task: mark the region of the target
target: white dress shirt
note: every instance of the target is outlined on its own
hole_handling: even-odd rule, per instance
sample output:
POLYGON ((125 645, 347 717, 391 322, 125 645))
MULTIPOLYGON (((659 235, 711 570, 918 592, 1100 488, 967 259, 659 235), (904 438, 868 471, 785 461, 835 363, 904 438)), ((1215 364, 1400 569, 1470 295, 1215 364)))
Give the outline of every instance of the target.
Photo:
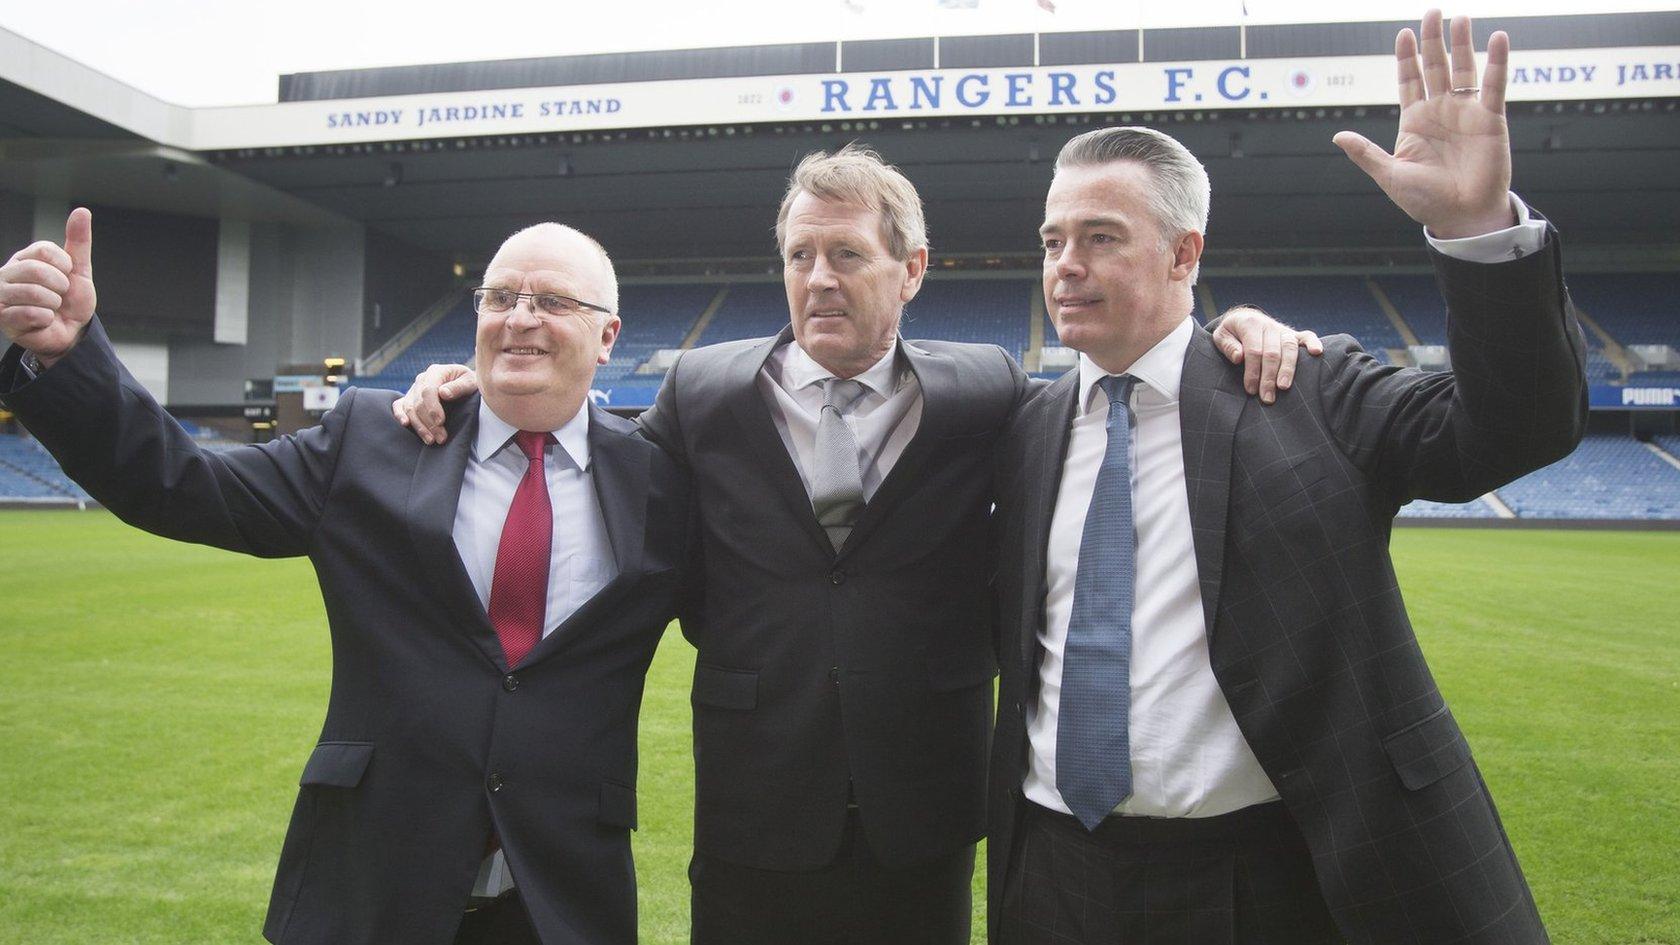
MULTIPOLYGON (((1116 808, 1117 815, 1207 818, 1278 798, 1278 793, 1243 737, 1211 669, 1186 487, 1179 410, 1180 380, 1194 322, 1188 317, 1125 372, 1138 379, 1130 400, 1136 419, 1131 468, 1137 549, 1132 631, 1130 729, 1134 793, 1116 808)), ((1070 814, 1056 787, 1057 722, 1064 653, 1085 520, 1107 442, 1108 401, 1095 384, 1106 373, 1083 354, 1080 358, 1078 396, 1047 547, 1045 625, 1040 635, 1039 696, 1028 708, 1029 764, 1023 794, 1034 803, 1070 814)), ((1511 194, 1517 225, 1481 236, 1450 240, 1426 239, 1443 254, 1469 262, 1492 263, 1520 259, 1544 246, 1545 223, 1531 218, 1525 203, 1511 194)))
MULTIPOLYGON (((542 633, 545 637, 618 574, 597 495, 589 473, 588 408, 583 406, 573 419, 553 433, 557 442, 545 446, 544 466, 554 521, 547 601, 542 633)), ((480 401, 477 433, 462 484, 452 532, 456 548, 485 612, 488 608, 501 534, 515 493, 529 463, 512 438, 517 431, 480 401)))
MULTIPOLYGON (((1132 465, 1137 549, 1132 631, 1130 734, 1134 793, 1117 807, 1117 813, 1161 817, 1213 816, 1277 798, 1278 794, 1240 732, 1211 669, 1187 495, 1179 414, 1180 377, 1194 322, 1188 317, 1170 334, 1134 363, 1128 373, 1138 379, 1130 399, 1136 418, 1132 465)), ((1057 723, 1063 660, 1085 519, 1107 443, 1108 400, 1095 385, 1105 373, 1082 354, 1079 371, 1079 393, 1049 537, 1045 628, 1040 634, 1039 697, 1026 714, 1031 754, 1025 796, 1048 809, 1069 812, 1056 787, 1057 723)))
MULTIPOLYGON (((542 636, 546 637, 617 575, 617 567, 590 472, 589 411, 585 404, 567 424, 552 432, 556 442, 545 445, 544 468, 553 519, 549 578, 542 636)), ((518 430, 500 418, 481 399, 477 431, 461 487, 452 533, 456 548, 482 607, 488 609, 501 535, 515 493, 528 468, 528 460, 512 438, 518 430)), ((484 859, 470 893, 479 897, 495 897, 515 885, 502 850, 498 849, 484 859)))
MULTIPOLYGON (((895 340, 891 349, 871 367, 853 378, 864 386, 865 392, 843 416, 859 445, 863 466, 861 471, 865 502, 871 499, 917 431, 923 407, 922 392, 914 372, 897 360, 899 342, 895 340)), ((823 381, 835 375, 813 360, 796 342, 779 345, 768 357, 756 380, 776 427, 800 475, 807 494, 811 494, 817 428, 824 402, 823 381)))

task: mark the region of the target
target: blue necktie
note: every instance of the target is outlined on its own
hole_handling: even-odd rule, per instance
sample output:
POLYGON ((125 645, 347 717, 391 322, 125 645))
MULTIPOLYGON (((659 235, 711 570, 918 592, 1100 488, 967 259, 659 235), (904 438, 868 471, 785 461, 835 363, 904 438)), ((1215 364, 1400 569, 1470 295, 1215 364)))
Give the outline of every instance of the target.
POLYGON ((1106 448, 1085 520, 1076 573, 1075 587, 1064 655, 1057 738, 1057 788, 1073 815, 1091 831, 1133 792, 1129 742, 1129 678, 1136 553, 1132 497, 1131 452, 1133 418, 1128 399, 1136 378, 1108 376, 1097 381, 1109 399, 1106 448))

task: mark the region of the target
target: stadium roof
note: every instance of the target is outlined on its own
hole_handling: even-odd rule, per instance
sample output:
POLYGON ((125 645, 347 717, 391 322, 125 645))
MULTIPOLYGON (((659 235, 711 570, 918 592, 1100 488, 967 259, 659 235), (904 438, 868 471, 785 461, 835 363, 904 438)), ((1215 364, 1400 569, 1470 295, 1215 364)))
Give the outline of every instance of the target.
MULTIPOLYGON (((260 219, 347 219, 470 264, 483 259, 507 232, 536 220, 562 218, 596 235, 621 259, 771 258, 769 229, 788 168, 805 152, 863 139, 905 169, 926 198, 936 254, 1030 252, 1054 153, 1067 138, 1098 123, 1153 123, 1183 139, 1208 165, 1215 189, 1209 259, 1236 249, 1256 256, 1276 247, 1417 247, 1417 232, 1329 142, 1344 127, 1381 141, 1393 135, 1391 41, 1397 22, 901 39, 435 65, 293 75, 286 79, 288 102, 228 110, 175 107, 0 30, 0 115, 9 139, 0 143, 0 187, 84 201, 260 219), (537 88, 534 101, 623 101, 623 112, 503 123, 438 122, 421 129, 329 126, 337 117, 448 110, 458 101, 495 101, 489 92, 545 83, 604 80, 613 84, 537 88), (200 119, 223 135, 296 135, 291 144, 192 147, 200 119), (1054 106, 1060 75, 1085 84, 1087 99, 1054 106), (1106 71, 1118 91, 1107 108, 1089 93, 1106 71), (948 81, 938 108, 917 111, 915 96, 948 81), (956 87, 967 80, 992 98, 972 109, 956 87), (1015 75, 1029 91, 1017 108, 1015 75), (696 106, 681 96, 712 89, 696 106), (329 95, 379 96, 342 103, 329 95)), ((1680 191, 1672 170, 1680 156, 1680 12, 1479 20, 1478 33, 1506 27, 1542 82, 1513 90, 1511 112, 1518 189, 1580 243, 1675 247, 1680 191)))

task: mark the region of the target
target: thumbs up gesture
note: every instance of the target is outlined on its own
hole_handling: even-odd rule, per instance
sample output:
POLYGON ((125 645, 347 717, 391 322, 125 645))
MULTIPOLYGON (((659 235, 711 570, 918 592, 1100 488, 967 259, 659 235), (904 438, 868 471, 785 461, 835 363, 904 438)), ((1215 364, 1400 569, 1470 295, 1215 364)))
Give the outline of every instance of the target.
POLYGON ((34 354, 43 365, 49 367, 75 346, 95 310, 96 295, 91 266, 91 212, 84 208, 76 208, 67 220, 63 247, 49 241, 39 241, 14 254, 0 270, 0 329, 8 339, 34 354))

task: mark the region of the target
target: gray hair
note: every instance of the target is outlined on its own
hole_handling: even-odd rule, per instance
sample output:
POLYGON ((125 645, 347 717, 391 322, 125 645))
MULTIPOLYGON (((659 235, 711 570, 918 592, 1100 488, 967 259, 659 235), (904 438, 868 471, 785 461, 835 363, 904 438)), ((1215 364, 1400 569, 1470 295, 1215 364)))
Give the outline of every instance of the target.
POLYGON ((1097 129, 1072 138, 1059 152, 1055 169, 1096 166, 1119 162, 1136 162, 1148 169, 1155 185, 1148 197, 1148 202, 1164 240, 1170 242, 1186 232, 1206 233, 1209 212, 1210 186, 1205 168, 1179 141, 1161 132, 1141 126, 1122 126, 1097 129))
POLYGON ((877 210, 881 217, 883 239, 894 260, 907 261, 915 252, 928 247, 922 202, 915 188, 897 168, 886 163, 876 151, 853 142, 833 153, 813 152, 800 161, 790 177, 778 214, 775 230, 778 249, 785 252, 787 221, 791 204, 803 192, 822 200, 877 210))

